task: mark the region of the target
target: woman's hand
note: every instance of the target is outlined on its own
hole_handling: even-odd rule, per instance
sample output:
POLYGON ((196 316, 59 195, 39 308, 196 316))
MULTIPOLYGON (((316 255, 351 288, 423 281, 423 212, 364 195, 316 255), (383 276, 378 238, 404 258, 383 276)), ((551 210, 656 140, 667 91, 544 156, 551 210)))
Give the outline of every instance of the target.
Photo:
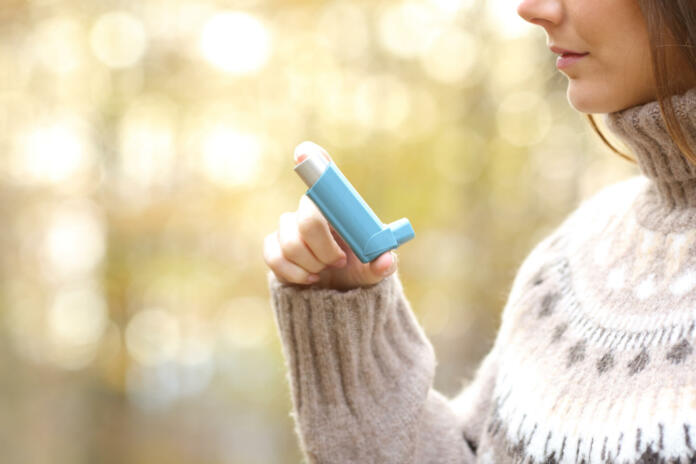
MULTIPOLYGON (((315 284, 320 287, 344 290, 376 284, 396 270, 397 265, 395 252, 385 252, 370 263, 362 263, 345 242, 333 229, 311 199, 303 194, 296 211, 281 214, 278 229, 265 237, 264 244, 264 260, 280 282, 302 285, 310 285, 315 284)), ((303 142, 296 147, 294 155, 296 164, 305 159, 310 152, 318 152, 330 160, 328 153, 321 147, 311 142, 303 142)))

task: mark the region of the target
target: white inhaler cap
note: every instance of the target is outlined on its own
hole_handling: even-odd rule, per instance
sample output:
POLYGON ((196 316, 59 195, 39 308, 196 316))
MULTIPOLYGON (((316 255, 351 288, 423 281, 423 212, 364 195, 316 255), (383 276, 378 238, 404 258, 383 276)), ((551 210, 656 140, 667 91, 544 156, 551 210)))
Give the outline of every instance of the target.
POLYGON ((329 161, 322 155, 318 153, 309 153, 307 158, 298 164, 294 169, 307 186, 311 188, 314 184, 321 176, 329 165, 329 161))

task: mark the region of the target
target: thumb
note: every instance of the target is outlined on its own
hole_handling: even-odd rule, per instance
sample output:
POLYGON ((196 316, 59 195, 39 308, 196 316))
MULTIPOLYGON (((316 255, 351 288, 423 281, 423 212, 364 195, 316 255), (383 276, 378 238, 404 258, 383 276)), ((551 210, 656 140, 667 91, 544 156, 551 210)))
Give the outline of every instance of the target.
POLYGON ((326 150, 317 144, 313 142, 309 141, 304 141, 297 145, 294 151, 294 156, 295 164, 298 164, 303 161, 311 154, 320 154, 324 156, 328 161, 331 161, 331 158, 326 150))
POLYGON ((369 269, 371 274, 380 280, 394 273, 397 268, 397 256, 395 252, 391 251, 384 253, 373 261, 369 263, 369 269))

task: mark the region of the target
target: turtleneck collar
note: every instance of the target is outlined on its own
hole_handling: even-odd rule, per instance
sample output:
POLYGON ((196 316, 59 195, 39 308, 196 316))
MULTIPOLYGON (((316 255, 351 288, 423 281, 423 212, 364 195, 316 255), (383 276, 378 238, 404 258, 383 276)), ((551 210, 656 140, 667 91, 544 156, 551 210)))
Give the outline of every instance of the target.
MULTIPOLYGON (((605 115, 606 126, 614 133, 630 148, 636 159, 641 172, 654 183, 662 206, 669 209, 696 207, 696 165, 691 164, 668 134, 657 100, 648 103, 605 115)), ((672 100, 676 114, 681 123, 690 146, 696 150, 696 87, 680 95, 673 96, 672 100)))

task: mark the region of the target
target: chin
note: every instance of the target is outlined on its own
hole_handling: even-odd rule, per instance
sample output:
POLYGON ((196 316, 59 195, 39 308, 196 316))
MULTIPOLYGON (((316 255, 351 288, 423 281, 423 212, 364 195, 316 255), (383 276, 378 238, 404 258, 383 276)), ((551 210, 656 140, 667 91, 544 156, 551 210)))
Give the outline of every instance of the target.
POLYGON ((570 79, 567 91, 567 98, 572 107, 581 113, 594 114, 610 113, 647 103, 655 99, 654 95, 648 91, 638 92, 625 91, 625 88, 617 89, 602 83, 595 85, 588 83, 584 83, 576 79, 570 79))
POLYGON ((613 95, 595 88, 588 88, 570 80, 567 91, 567 98, 571 106, 580 112, 590 114, 609 113, 623 109, 622 105, 612 97, 613 95))

